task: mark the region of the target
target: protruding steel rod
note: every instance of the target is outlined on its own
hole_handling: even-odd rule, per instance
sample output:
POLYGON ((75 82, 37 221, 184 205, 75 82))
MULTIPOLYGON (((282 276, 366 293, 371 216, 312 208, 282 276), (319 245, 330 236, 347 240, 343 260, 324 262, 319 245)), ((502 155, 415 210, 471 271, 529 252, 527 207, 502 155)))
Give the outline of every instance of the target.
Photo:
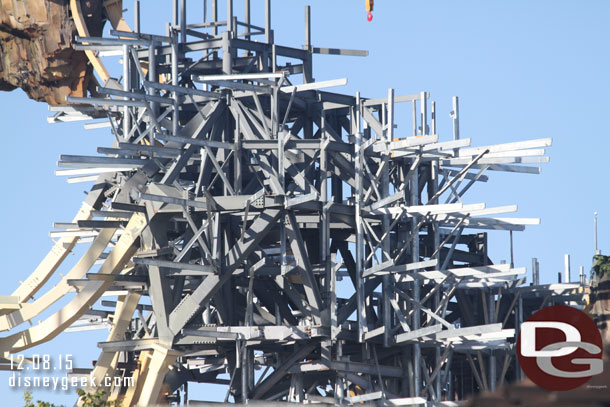
POLYGON ((251 7, 250 0, 244 0, 244 21, 247 26, 246 29, 247 34, 245 37, 246 41, 251 39, 251 37, 250 33, 251 29, 249 26, 251 23, 251 7))
POLYGON ((431 132, 433 135, 436 134, 436 110, 435 103, 433 100, 431 103, 431 132))
POLYGON ((595 255, 597 255, 601 254, 601 252, 598 248, 598 227, 597 229, 598 220, 597 222, 598 211, 594 212, 594 241, 595 251, 595 255))
POLYGON ((537 259, 538 258, 532 258, 532 284, 536 286, 539 285, 539 265, 537 259))
POLYGON ((232 33, 234 31, 235 27, 233 27, 233 0, 226 0, 226 11, 227 27, 227 31, 232 33))
POLYGON ((211 23, 213 24, 212 27, 212 33, 215 37, 216 36, 218 35, 218 28, 216 24, 218 21, 218 0, 212 0, 212 19, 211 23))
POLYGON ((421 92, 420 96, 421 100, 420 112, 421 114, 421 135, 426 135, 428 134, 427 123, 427 96, 426 92, 421 92))
POLYGON ((272 37, 271 30, 271 0, 265 0, 265 41, 268 45, 272 42, 271 35, 272 37))
POLYGON ((510 266, 511 268, 515 267, 515 253, 513 243, 513 232, 512 230, 508 233, 510 233, 510 266))
POLYGON ((179 10, 179 0, 174 0, 172 4, 173 5, 172 10, 172 25, 174 29, 178 26, 179 10))
POLYGON ((451 116, 453 120, 453 139, 456 140, 460 139, 459 124, 459 100, 457 96, 453 96, 455 97, 452 97, 452 112, 451 116))
POLYGON ((140 33, 140 2, 139 0, 135 0, 134 3, 134 32, 139 33, 140 33))
POLYGON ((186 8, 186 0, 180 0, 180 34, 181 32, 180 41, 182 43, 186 43, 187 39, 187 35, 186 20, 187 22, 186 13, 187 13, 186 8))
MULTIPOLYGON (((304 47, 307 51, 311 52, 312 45, 311 44, 311 9, 308 4, 305 8, 305 42, 304 47)), ((308 53, 307 57, 304 61, 303 76, 303 83, 309 83, 313 81, 312 74, 312 57, 311 53, 308 53)))
POLYGON ((305 49, 309 51, 311 50, 311 8, 309 5, 305 6, 305 49))

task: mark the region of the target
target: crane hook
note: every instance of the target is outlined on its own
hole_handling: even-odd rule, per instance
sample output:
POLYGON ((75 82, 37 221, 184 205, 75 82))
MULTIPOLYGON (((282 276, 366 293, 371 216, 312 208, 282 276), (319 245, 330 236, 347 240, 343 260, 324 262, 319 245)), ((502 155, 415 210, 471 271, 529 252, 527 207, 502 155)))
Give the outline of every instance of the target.
POLYGON ((368 11, 367 17, 367 21, 371 22, 373 18, 372 12, 374 8, 374 0, 365 0, 365 5, 367 13, 368 11))

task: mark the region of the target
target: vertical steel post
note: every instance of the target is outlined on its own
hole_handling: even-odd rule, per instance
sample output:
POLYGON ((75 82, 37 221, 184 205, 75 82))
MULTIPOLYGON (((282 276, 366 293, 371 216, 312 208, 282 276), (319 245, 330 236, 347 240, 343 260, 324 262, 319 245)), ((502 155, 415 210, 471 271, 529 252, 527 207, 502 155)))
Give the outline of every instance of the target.
MULTIPOLYGON (((123 46, 123 91, 130 91, 131 87, 130 54, 129 45, 125 44, 123 46)), ((130 111, 128 106, 123 107, 123 135, 124 141, 128 141, 131 127, 130 124, 130 111)))
POLYGON ((455 140, 459 140, 460 138, 459 125, 459 100, 457 96, 453 96, 455 97, 452 97, 452 114, 451 114, 453 125, 453 139, 455 140))
POLYGON ((140 33, 140 2, 139 0, 135 0, 134 3, 134 32, 139 33, 140 33))
MULTIPOLYGON (((414 379, 413 397, 420 397, 421 387, 421 346, 418 342, 413 345, 414 379)), ((417 229, 418 220, 417 216, 413 216, 412 220, 411 233, 413 237, 412 241, 411 262, 419 262, 420 250, 419 233, 417 229)), ((414 168, 412 176, 410 180, 410 205, 419 205, 419 168, 414 168)), ((419 280, 415 279, 413 283, 413 299, 418 302, 420 298, 421 284, 419 280)), ((420 311, 414 306, 413 321, 413 330, 420 329, 420 311)), ((422 122, 422 129, 425 125, 425 122, 422 122)))
POLYGON ((180 0, 180 34, 181 32, 180 41, 183 44, 187 42, 186 14, 187 12, 186 9, 186 0, 180 0))
POLYGON ((218 28, 216 24, 217 24, 218 20, 218 0, 212 0, 212 19, 211 23, 213 24, 212 27, 212 35, 217 36, 218 34, 218 28))
POLYGON ((417 135, 417 113, 416 100, 413 100, 412 103, 412 112, 413 132, 413 137, 416 137, 417 135))
MULTIPOLYGON (((386 123, 386 130, 384 139, 386 147, 382 159, 383 170, 381 174, 381 199, 388 197, 390 193, 389 189, 390 185, 389 170, 390 164, 389 160, 390 156, 389 148, 394 136, 394 89, 390 88, 388 92, 386 123)), ((390 345, 390 336, 392 328, 392 315, 390 309, 391 305, 390 301, 393 294, 390 275, 384 275, 382 278, 382 318, 385 329, 384 328, 383 342, 386 347, 390 345)), ((381 261, 391 258, 390 231, 390 214, 385 214, 382 219, 382 233, 385 237, 382 243, 382 252, 381 261)))
POLYGON ((226 0, 226 11, 227 27, 227 31, 231 33, 233 33, 233 31, 235 27, 233 27, 233 0, 226 0))
POLYGON ((246 341, 238 341, 241 342, 241 351, 238 356, 241 358, 241 400, 243 404, 247 404, 248 392, 248 383, 247 352, 246 341))
POLYGON ((421 135, 423 136, 428 134, 427 117, 427 97, 426 92, 421 92, 420 95, 421 104, 420 108, 421 112, 421 135))
MULTIPOLYGON (((149 61, 148 78, 149 82, 158 82, 157 70, 156 53, 156 47, 157 43, 155 41, 151 41, 148 54, 149 61)), ((159 102, 153 102, 151 103, 153 114, 157 118, 159 114, 159 102)), ((158 95, 158 90, 150 86, 149 91, 150 95, 158 95)), ((151 131, 151 142, 153 135, 151 131)), ((155 145, 152 142, 151 145, 155 145)))
POLYGON ((265 0, 265 41, 268 45, 272 42, 271 35, 272 37, 271 30, 271 0, 265 0))
POLYGON ((251 17, 250 0, 245 0, 244 3, 244 17, 245 21, 244 21, 247 26, 246 29, 247 34, 245 37, 246 40, 249 41, 251 40, 251 36, 250 33, 251 29, 249 25, 251 24, 251 17))
POLYGON ((514 268, 515 266, 515 255, 513 243, 513 231, 511 230, 509 231, 510 237, 510 268, 514 268))
POLYGON ((597 221, 598 211, 594 212, 594 241, 595 255, 597 255, 601 254, 601 252, 598 248, 598 229, 597 227, 598 223, 597 221))
POLYGON ((234 143, 235 147, 233 159, 234 169, 234 189, 237 194, 241 194, 243 186, 242 183, 242 150, 240 121, 238 118, 240 117, 240 113, 238 111, 236 115, 234 134, 234 143))
MULTIPOLYGON (((325 112, 321 111, 320 133, 321 145, 319 160, 319 171, 320 199, 323 205, 321 221, 320 240, 320 252, 319 254, 321 263, 325 265, 325 273, 324 275, 328 277, 329 267, 327 256, 329 250, 328 238, 329 240, 328 232, 329 222, 328 224, 327 210, 324 209, 328 201, 328 185, 327 180, 328 176, 327 167, 327 152, 326 143, 328 136, 326 128, 327 125, 325 112)), ((325 292, 329 287, 328 282, 329 284, 328 278, 326 278, 325 285, 325 292)))
POLYGON ((311 8, 309 5, 305 6, 305 48, 307 51, 311 51, 311 8))
POLYGON ((172 29, 176 30, 178 26, 179 6, 179 0, 173 0, 172 6, 172 29))
POLYGON ((435 103, 433 100, 431 103, 431 134, 435 135, 436 133, 436 108, 435 103))
MULTIPOLYGON (((439 163, 438 159, 433 159, 430 164, 430 173, 429 186, 430 184, 429 200, 438 192, 439 180, 438 176, 439 172, 439 163)), ((441 252, 440 247, 440 231, 438 222, 431 222, 431 226, 433 233, 433 250, 437 252, 435 259, 437 260, 437 264, 440 264, 440 259, 441 252)), ((435 135, 437 133, 436 126, 436 105, 433 100, 431 103, 431 134, 435 135)), ((440 399, 442 390, 442 378, 440 374, 438 374, 435 380, 435 392, 440 399)), ((440 302, 440 298, 441 290, 437 290, 434 295, 434 309, 438 309, 440 302)), ((441 349, 437 346, 435 350, 435 358, 437 365, 442 363, 441 356, 441 349)), ((451 250, 447 257, 448 261, 453 252, 451 250)), ((459 240, 459 234, 454 238, 459 240)), ((446 309, 446 307, 443 311, 443 319, 446 309)), ((455 249, 455 245, 452 245, 451 249, 455 249)), ((452 352, 450 352, 449 357, 452 357, 452 352)))
POLYGON ((311 40, 311 9, 308 4, 305 8, 305 43, 304 47, 308 52, 306 59, 303 62, 304 65, 303 70, 303 83, 309 83, 313 81, 312 74, 313 76, 312 64, 312 60, 311 47, 312 49, 311 40))
MULTIPOLYGON (((489 383, 488 385, 490 390, 493 391, 496 389, 496 382, 497 378, 496 367, 496 357, 494 351, 494 349, 490 349, 489 360, 489 383)), ((492 288, 490 288, 488 298, 488 308, 489 320, 491 324, 498 322, 495 318, 495 306, 496 304, 495 299, 495 295, 492 288)))
MULTIPOLYGON (((171 57, 171 78, 173 86, 178 86, 178 57, 179 59, 178 45, 176 32, 172 30, 171 57)), ((173 124, 172 129, 173 134, 177 136, 179 125, 179 99, 180 95, 175 90, 172 94, 175 101, 173 108, 174 109, 172 119, 173 124)))
POLYGON ((364 289, 363 273, 364 245, 364 239, 362 226, 361 211, 363 191, 362 190, 362 174, 363 168, 362 161, 363 159, 361 149, 362 142, 361 121, 361 102, 359 91, 356 95, 356 105, 353 109, 355 116, 355 128, 353 132, 355 136, 355 184, 356 188, 355 195, 355 211, 356 233, 356 277, 357 285, 356 289, 358 322, 358 341, 363 342, 364 338, 364 334, 367 330, 364 289))
POLYGON ((224 31, 222 34, 222 69, 224 74, 232 74, 232 54, 231 56, 232 51, 230 43, 231 39, 231 35, 229 31, 224 31))
MULTIPOLYGON (((518 300, 518 304, 516 312, 515 311, 517 321, 516 322, 516 329, 515 334, 517 339, 518 337, 521 325, 523 321, 523 297, 520 296, 518 300)), ((517 380, 523 380, 523 373, 520 367, 517 356, 515 359, 517 373, 517 380)))
MULTIPOLYGON (((417 342, 414 346, 414 397, 420 396, 421 390, 421 345, 417 342)), ((419 233, 417 229, 418 218, 415 215, 412 220, 412 227, 411 232, 414 237, 412 240, 411 262, 419 262, 420 254, 420 250, 419 233)), ((411 199, 410 205, 419 205, 419 169, 415 168, 411 180, 411 187, 410 189, 411 199)), ((425 92, 421 92, 420 97, 421 129, 421 135, 426 134, 426 96, 425 92)), ((413 299, 420 302, 421 292, 421 282, 416 278, 413 284, 413 299)), ((414 305, 413 322, 413 330, 419 329, 421 325, 420 318, 420 311, 414 305)))

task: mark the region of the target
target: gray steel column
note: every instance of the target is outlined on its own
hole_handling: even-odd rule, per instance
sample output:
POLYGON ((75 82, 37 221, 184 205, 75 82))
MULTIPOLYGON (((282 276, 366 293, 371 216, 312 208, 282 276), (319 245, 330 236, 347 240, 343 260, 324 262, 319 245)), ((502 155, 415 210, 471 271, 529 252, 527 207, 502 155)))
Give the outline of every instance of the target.
POLYGON ((231 52, 232 52, 230 44, 231 37, 230 36, 230 32, 224 31, 222 34, 222 51, 223 55, 222 62, 222 69, 224 74, 232 74, 232 57, 231 52))
MULTIPOLYGON (((420 396, 421 388, 421 345, 417 343, 413 345, 414 350, 413 354, 414 364, 414 383, 413 396, 416 397, 420 396)), ((420 245, 419 242, 419 233, 417 229, 418 219, 416 215, 412 219, 412 224, 411 233, 416 236, 412 240, 411 262, 419 262, 420 245)), ((419 172, 418 168, 415 168, 411 180, 410 192, 411 194, 411 205, 419 205, 419 172)), ((421 282, 416 278, 413 284, 413 299, 416 301, 420 301, 421 282)), ((420 312, 415 306, 415 310, 413 314, 413 330, 419 329, 421 325, 420 320, 420 312)))
MULTIPOLYGON (((149 61, 148 78, 150 82, 158 82, 157 68, 156 53, 156 47, 157 43, 155 41, 151 41, 148 54, 149 61)), ((151 102, 154 117, 158 117, 159 113, 159 102, 151 102)), ((156 96, 158 95, 158 90, 151 86, 148 90, 151 95, 156 96)), ((153 136, 151 131, 151 141, 153 136)), ((151 142, 151 146, 155 144, 151 142)))
POLYGON ((233 28, 233 0, 226 0, 226 11, 227 27, 227 31, 232 33, 235 28, 234 26, 233 28))
POLYGON ((179 22, 179 0, 173 0, 172 7, 172 29, 177 29, 179 22))
POLYGON ((139 0, 135 0, 134 3, 134 32, 139 33, 140 33, 140 2, 139 0))
POLYGON ((362 161, 363 159, 361 149, 362 140, 361 123, 361 116, 360 109, 362 108, 359 91, 356 95, 356 105, 353 109, 355 116, 355 128, 353 132, 355 136, 355 156, 354 160, 355 164, 355 211, 356 233, 356 278, 357 284, 356 288, 358 323, 358 341, 363 342, 364 338, 364 334, 367 330, 365 303, 363 274, 364 246, 364 241, 361 214, 362 198, 363 194, 362 187, 362 174, 363 170, 362 161))
POLYGON ((180 42, 183 44, 187 42, 186 14, 187 12, 186 9, 186 0, 180 0, 180 34, 181 32, 180 38, 180 42))
POLYGON ((538 263, 537 258, 532 258, 532 284, 536 286, 540 284, 539 281, 539 274, 538 263))
MULTIPOLYGON (((414 396, 420 396, 421 390, 421 345, 417 342, 414 346, 414 396)), ((412 228, 411 232, 414 237, 412 240, 412 245, 411 262, 419 262, 420 256, 420 251, 419 232, 417 229, 418 220, 415 215, 412 220, 412 228)), ((419 196, 419 169, 415 167, 411 178, 410 195, 410 205, 419 205, 420 201, 419 196)), ((421 100, 421 134, 424 135, 426 131, 426 96, 424 91, 420 94, 421 100)), ((417 278, 413 283, 413 299, 419 302, 421 297, 421 283, 417 278)), ((420 311, 416 307, 413 316, 413 330, 421 328, 420 315, 420 311)))
MULTIPOLYGON (((246 30, 249 33, 244 37, 247 41, 251 40, 251 35, 249 34, 251 30, 252 29, 248 26, 251 24, 251 17, 250 0, 244 0, 244 14, 245 24, 247 25, 246 30)), ((249 51, 247 51, 247 54, 249 54, 249 51)))
POLYGON ((309 5, 305 6, 305 49, 309 51, 311 51, 311 8, 309 5))
MULTIPOLYGON (((131 90, 131 85, 130 56, 129 45, 125 44, 123 46, 123 90, 127 92, 131 90)), ((123 135, 124 141, 128 141, 131 127, 130 123, 131 121, 129 107, 125 106, 123 109, 123 135)))
MULTIPOLYGON (((391 306, 390 301, 393 294, 390 275, 384 275, 382 278, 382 318, 384 327, 383 342, 386 347, 390 345, 390 337, 392 326, 392 315, 390 309, 391 306)), ((386 147, 389 147, 394 135, 394 89, 390 88, 388 92, 387 110, 385 139, 386 147)), ((382 255, 380 261, 383 262, 387 259, 391 258, 390 247, 390 214, 385 214, 382 219, 382 233, 385 237, 382 243, 382 255)), ((383 153, 381 165, 384 166, 381 175, 381 199, 388 197, 390 184, 389 173, 389 157, 390 153, 389 148, 383 153)))
POLYGON ((218 0, 212 0, 212 19, 211 23, 213 23, 212 30, 212 34, 215 36, 219 35, 218 34, 218 28, 216 24, 218 21, 218 0))
POLYGON ((308 52, 307 58, 303 62, 303 83, 309 83, 313 81, 312 74, 313 76, 312 67, 312 57, 311 50, 312 46, 311 41, 311 10, 309 5, 305 7, 305 45, 304 47, 308 52))
MULTIPOLYGON (((493 349, 491 348, 489 358, 489 389, 494 392, 496 388, 497 375, 496 370, 496 357, 493 349)), ((496 307, 495 298, 493 288, 489 288, 488 305, 489 320, 492 324, 498 322, 495 318, 495 305, 496 307)))
POLYGON ((321 111, 321 124, 320 131, 321 147, 319 161, 319 169, 320 201, 322 202, 321 225, 319 236, 320 238, 319 252, 320 261, 324 266, 325 270, 324 274, 325 278, 324 288, 326 305, 328 305, 329 295, 330 260, 329 257, 330 253, 329 248, 329 224, 327 204, 329 200, 328 197, 328 185, 327 154, 326 141, 328 136, 326 130, 326 120, 325 113, 321 111))
MULTIPOLYGON (((174 30, 172 30, 171 58, 171 72, 172 78, 171 78, 173 86, 178 86, 178 62, 179 54, 178 49, 177 36, 174 30)), ((175 90, 172 94, 175 101, 174 105, 174 109, 172 119, 173 123, 173 127, 172 129, 173 135, 177 135, 179 126, 179 99, 180 95, 175 90)))
MULTIPOLYGON (((521 324, 523 321, 523 298, 524 297, 520 296, 517 303, 517 307, 515 311, 515 320, 516 318, 515 325, 516 328, 515 333, 515 337, 518 338, 520 330, 521 324)), ((515 354, 516 374, 517 380, 523 380, 523 372, 520 367, 518 359, 516 353, 516 346, 514 349, 515 354)))
POLYGON ((453 139, 455 140, 459 140, 460 138, 459 125, 459 100, 457 96, 453 96, 455 97, 452 97, 452 112, 453 134, 453 139))
POLYGON ((436 104, 433 100, 431 103, 431 134, 436 134, 436 104))
POLYGON ((594 243, 595 255, 598 255, 602 253, 600 252, 602 251, 598 250, 598 229, 597 227, 598 223, 597 221, 598 211, 594 212, 594 243))
POLYGON ((265 41, 268 45, 272 42, 271 25, 271 0, 264 0, 265 2, 265 41))
POLYGON ((427 97, 426 92, 422 92, 420 93, 421 103, 420 109, 421 117, 421 135, 427 135, 428 133, 427 116, 427 97))

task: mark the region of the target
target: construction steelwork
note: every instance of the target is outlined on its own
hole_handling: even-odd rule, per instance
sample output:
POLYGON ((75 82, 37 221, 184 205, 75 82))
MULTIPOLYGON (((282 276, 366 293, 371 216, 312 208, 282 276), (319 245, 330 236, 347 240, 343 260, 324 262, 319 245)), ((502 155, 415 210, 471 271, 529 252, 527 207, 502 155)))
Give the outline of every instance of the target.
POLYGON ((314 47, 310 40, 310 8, 305 9, 305 44, 301 49, 277 45, 271 27, 271 1, 264 0, 264 25, 253 25, 249 0, 243 16, 234 16, 232 0, 226 1, 226 18, 219 20, 217 0, 209 2, 211 18, 204 22, 187 20, 186 0, 173 1, 173 21, 162 35, 140 33, 138 4, 133 32, 122 22, 109 38, 89 37, 76 0, 72 0, 73 16, 80 34, 73 48, 85 51, 101 82, 91 97, 68 97, 69 105, 52 107, 52 122, 87 120, 86 128, 109 127, 111 147, 98 147, 98 156, 61 155, 56 175, 68 176, 68 182, 94 182, 81 208, 71 222, 56 225, 54 247, 27 280, 1 302, 0 329, 9 333, 0 339, 3 354, 21 352, 49 340, 65 330, 99 325, 111 327, 91 374, 101 386, 103 377, 132 377, 132 386, 110 386, 110 397, 126 407, 185 402, 194 382, 225 385, 224 403, 275 406, 313 404, 321 406, 455 405, 454 401, 522 378, 514 353, 518 324, 543 305, 581 303, 585 291, 581 282, 539 285, 536 261, 533 265, 534 285, 525 285, 525 267, 494 263, 487 255, 487 231, 521 231, 540 220, 500 216, 517 210, 516 205, 487 208, 484 203, 466 203, 468 190, 489 180, 494 171, 537 174, 550 138, 479 147, 460 135, 458 99, 453 98, 453 135, 442 141, 437 134, 436 107, 428 92, 397 96, 392 88, 377 98, 329 92, 348 80, 313 81, 312 54, 366 56, 366 51, 314 47), (88 245, 84 255, 53 288, 39 292, 77 244, 88 245), (65 307, 35 326, 22 327, 66 295, 73 295, 65 307), (122 78, 112 78, 101 60, 106 54, 122 57, 122 78), (395 104, 411 104, 410 128, 397 128, 395 104), (100 300, 104 296, 117 296, 116 301, 100 300))

